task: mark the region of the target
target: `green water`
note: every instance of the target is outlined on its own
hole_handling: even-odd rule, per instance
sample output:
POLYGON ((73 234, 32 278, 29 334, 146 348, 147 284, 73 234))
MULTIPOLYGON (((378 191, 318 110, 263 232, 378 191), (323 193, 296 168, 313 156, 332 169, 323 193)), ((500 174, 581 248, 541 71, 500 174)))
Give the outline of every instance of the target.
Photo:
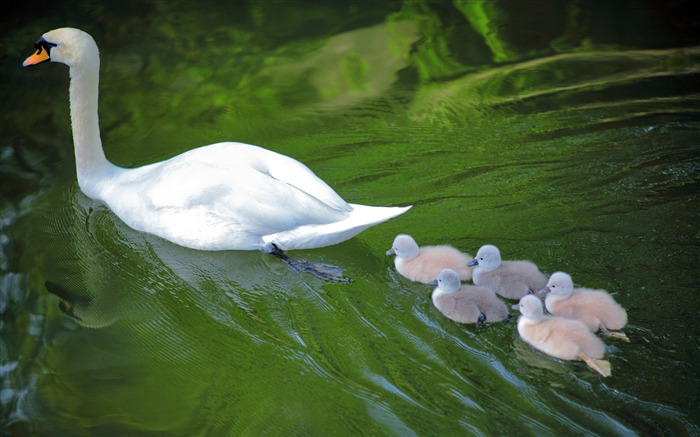
POLYGON ((700 431, 700 351, 698 321, 700 134, 700 46, 689 34, 683 3, 495 2, 254 2, 34 3, 18 7, 2 19, 2 89, 0 282, 2 435, 560 435, 698 435, 700 431), (104 207, 81 194, 77 186, 68 111, 67 67, 51 63, 25 70, 19 66, 43 32, 70 24, 92 33, 102 52, 100 119, 106 155, 118 165, 135 166, 157 161, 202 144, 229 140, 253 143, 298 158, 351 202, 375 205, 415 205, 411 211, 337 246, 293 253, 298 257, 340 265, 355 282, 335 285, 293 272, 275 258, 259 252, 202 252, 189 250, 129 229, 104 207), (410 233, 422 244, 451 244, 472 254, 483 244, 498 244, 505 259, 531 259, 545 272, 566 271, 582 286, 608 289, 629 314, 628 343, 606 339, 613 375, 604 379, 583 364, 550 359, 519 340, 514 321, 474 328, 445 319, 429 302, 430 287, 409 282, 395 273, 393 259, 384 255, 397 233, 410 233))

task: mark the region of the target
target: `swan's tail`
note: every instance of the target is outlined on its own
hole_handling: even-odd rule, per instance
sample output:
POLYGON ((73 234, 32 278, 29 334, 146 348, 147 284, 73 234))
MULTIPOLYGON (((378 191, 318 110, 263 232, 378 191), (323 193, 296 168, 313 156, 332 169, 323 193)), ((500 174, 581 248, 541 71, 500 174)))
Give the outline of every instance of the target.
POLYGON ((263 239, 266 245, 274 245, 283 250, 309 249, 334 245, 350 239, 366 229, 400 215, 409 210, 413 206, 401 207, 380 207, 352 204, 353 210, 344 220, 327 224, 301 226, 295 229, 265 236, 263 239))

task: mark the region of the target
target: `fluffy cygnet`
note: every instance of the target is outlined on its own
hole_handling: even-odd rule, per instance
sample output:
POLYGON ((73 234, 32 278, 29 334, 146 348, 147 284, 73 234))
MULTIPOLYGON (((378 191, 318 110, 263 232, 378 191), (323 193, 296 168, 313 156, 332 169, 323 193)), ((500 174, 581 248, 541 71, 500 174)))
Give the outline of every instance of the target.
POLYGON ((470 285, 462 285, 458 274, 450 269, 444 269, 436 279, 429 284, 437 286, 432 293, 432 301, 435 307, 444 315, 452 320, 462 323, 473 323, 482 324, 486 322, 498 322, 504 320, 508 317, 508 311, 506 306, 496 295, 493 291, 485 287, 470 285))
POLYGON ((547 277, 541 273, 536 265, 529 261, 522 260, 512 261, 502 261, 499 249, 492 245, 484 245, 478 251, 474 260, 467 265, 474 267, 473 276, 473 284, 489 287, 501 296, 510 299, 519 299, 528 294, 541 290, 547 284, 547 277))
POLYGON ((545 288, 539 294, 546 294, 545 303, 547 309, 551 314, 581 321, 593 332, 600 330, 607 335, 629 341, 628 337, 622 332, 612 332, 608 330, 621 330, 627 323, 627 314, 624 308, 617 303, 605 290, 596 290, 584 288, 574 288, 571 276, 563 272, 557 272, 552 274, 545 288))
POLYGON ((564 360, 582 360, 590 367, 604 376, 611 376, 610 362, 602 359, 605 352, 605 344, 580 321, 556 316, 544 315, 542 303, 535 295, 525 295, 515 307, 522 313, 518 320, 518 331, 522 339, 537 349, 550 356, 564 360))
POLYGON ((415 240, 410 235, 400 234, 394 240, 391 248, 385 253, 388 255, 395 255, 395 266, 398 273, 410 280, 427 284, 434 280, 444 269, 448 268, 457 272, 461 281, 469 280, 472 276, 472 269, 468 264, 474 258, 449 245, 440 245, 419 247, 415 240))

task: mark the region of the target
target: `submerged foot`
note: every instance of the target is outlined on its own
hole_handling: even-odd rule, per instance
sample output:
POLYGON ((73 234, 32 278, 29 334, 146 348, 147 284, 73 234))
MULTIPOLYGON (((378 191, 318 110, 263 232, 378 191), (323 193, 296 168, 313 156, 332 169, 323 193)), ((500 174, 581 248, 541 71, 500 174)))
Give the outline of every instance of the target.
POLYGON ((486 322, 486 315, 482 312, 481 311, 478 317, 476 325, 477 329, 478 330, 479 330, 483 327, 486 322))
POLYGON ((339 267, 323 263, 316 263, 305 260, 291 258, 274 244, 273 244, 269 253, 275 256, 291 268, 294 272, 305 272, 313 275, 323 280, 336 282, 347 283, 353 282, 353 279, 343 276, 343 270, 339 267))

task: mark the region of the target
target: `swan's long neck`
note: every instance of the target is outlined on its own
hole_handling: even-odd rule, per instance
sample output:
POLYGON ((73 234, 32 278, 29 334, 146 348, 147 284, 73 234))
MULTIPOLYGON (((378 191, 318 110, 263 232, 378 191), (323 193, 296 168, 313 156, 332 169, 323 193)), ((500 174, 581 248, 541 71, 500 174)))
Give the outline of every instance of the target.
POLYGON ((103 150, 100 135, 98 113, 99 59, 99 57, 77 67, 71 67, 70 72, 71 79, 70 86, 70 107, 73 137, 75 152, 78 183, 82 191, 91 198, 99 198, 100 184, 116 167, 107 160, 103 150))

